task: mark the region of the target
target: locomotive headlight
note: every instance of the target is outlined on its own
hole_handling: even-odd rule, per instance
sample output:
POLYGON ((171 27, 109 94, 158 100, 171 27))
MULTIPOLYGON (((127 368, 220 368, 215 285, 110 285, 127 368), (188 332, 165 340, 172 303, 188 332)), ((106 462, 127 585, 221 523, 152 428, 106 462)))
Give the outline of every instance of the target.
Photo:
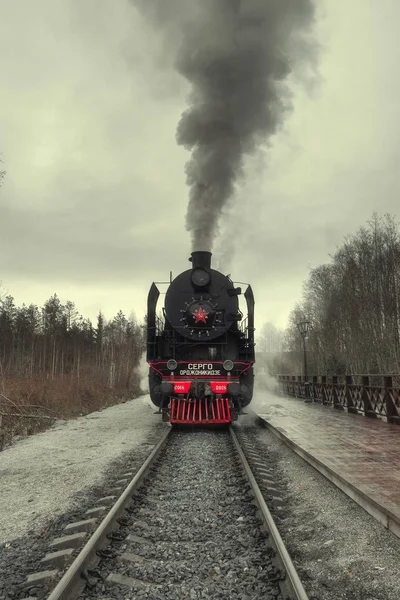
POLYGON ((223 364, 223 367, 226 371, 231 372, 234 366, 232 361, 230 360, 225 360, 223 364))
POLYGON ((227 390, 230 395, 235 396, 239 396, 241 392, 241 387, 239 383, 235 382, 228 384, 228 388, 227 390))
POLYGON ((201 268, 197 268, 192 271, 191 278, 191 280, 194 286, 197 287, 203 287, 209 284, 210 280, 210 275, 205 269, 201 268))
POLYGON ((167 367, 170 371, 174 371, 177 367, 177 363, 176 360, 172 359, 169 359, 167 363, 167 367))
POLYGON ((165 381, 164 381, 160 384, 159 388, 160 394, 167 396, 172 395, 174 391, 174 386, 172 383, 165 381))

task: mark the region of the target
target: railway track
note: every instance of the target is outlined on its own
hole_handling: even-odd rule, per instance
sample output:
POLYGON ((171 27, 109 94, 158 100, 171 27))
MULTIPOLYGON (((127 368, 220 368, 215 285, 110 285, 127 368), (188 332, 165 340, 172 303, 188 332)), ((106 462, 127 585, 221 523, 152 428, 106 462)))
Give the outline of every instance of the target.
MULTIPOLYGON (((181 431, 169 428, 81 550, 69 553, 76 557, 49 594, 39 596, 51 600, 87 600, 92 598, 115 599, 136 597, 151 600, 214 598, 225 599, 259 598, 281 600, 309 600, 275 524, 246 456, 257 470, 257 479, 268 486, 268 474, 250 447, 244 450, 232 426, 228 431, 181 431)), ((68 554, 68 547, 60 551, 68 554)))

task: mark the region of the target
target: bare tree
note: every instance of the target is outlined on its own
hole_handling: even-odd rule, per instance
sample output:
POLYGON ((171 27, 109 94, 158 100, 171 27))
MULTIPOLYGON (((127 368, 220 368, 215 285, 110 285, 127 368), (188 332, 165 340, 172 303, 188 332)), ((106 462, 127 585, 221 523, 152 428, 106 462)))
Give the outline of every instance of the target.
POLYGON ((315 374, 368 373, 385 373, 398 372, 400 355, 400 308, 399 304, 400 276, 400 234, 399 223, 391 216, 387 214, 380 218, 375 212, 365 226, 359 229, 356 234, 346 239, 331 258, 331 263, 312 269, 304 286, 302 303, 294 308, 290 318, 290 324, 286 333, 289 347, 294 352, 298 351, 300 341, 295 325, 304 316, 310 319, 312 326, 308 342, 310 368, 315 374))

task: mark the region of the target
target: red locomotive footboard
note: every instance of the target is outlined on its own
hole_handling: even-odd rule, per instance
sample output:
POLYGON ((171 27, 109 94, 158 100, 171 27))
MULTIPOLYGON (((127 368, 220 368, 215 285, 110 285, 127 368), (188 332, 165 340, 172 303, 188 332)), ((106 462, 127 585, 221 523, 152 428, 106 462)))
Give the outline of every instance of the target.
POLYGON ((186 400, 180 399, 171 399, 170 410, 170 417, 169 421, 172 423, 189 424, 217 424, 232 423, 232 416, 229 398, 218 398, 211 401, 206 398, 201 399, 186 400))

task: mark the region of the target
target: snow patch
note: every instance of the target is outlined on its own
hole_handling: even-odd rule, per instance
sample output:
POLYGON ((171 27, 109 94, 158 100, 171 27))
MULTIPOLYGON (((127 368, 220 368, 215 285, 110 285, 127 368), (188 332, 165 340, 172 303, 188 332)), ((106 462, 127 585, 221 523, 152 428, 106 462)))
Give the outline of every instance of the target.
POLYGON ((0 473, 1 483, 0 506, 0 543, 8 541, 25 534, 31 527, 37 527, 48 518, 62 514, 74 506, 73 497, 76 493, 99 483, 109 464, 123 454, 133 450, 146 442, 149 435, 159 423, 159 418, 153 414, 155 408, 151 403, 148 395, 68 421, 58 421, 51 429, 20 441, 0 453, 0 473))

